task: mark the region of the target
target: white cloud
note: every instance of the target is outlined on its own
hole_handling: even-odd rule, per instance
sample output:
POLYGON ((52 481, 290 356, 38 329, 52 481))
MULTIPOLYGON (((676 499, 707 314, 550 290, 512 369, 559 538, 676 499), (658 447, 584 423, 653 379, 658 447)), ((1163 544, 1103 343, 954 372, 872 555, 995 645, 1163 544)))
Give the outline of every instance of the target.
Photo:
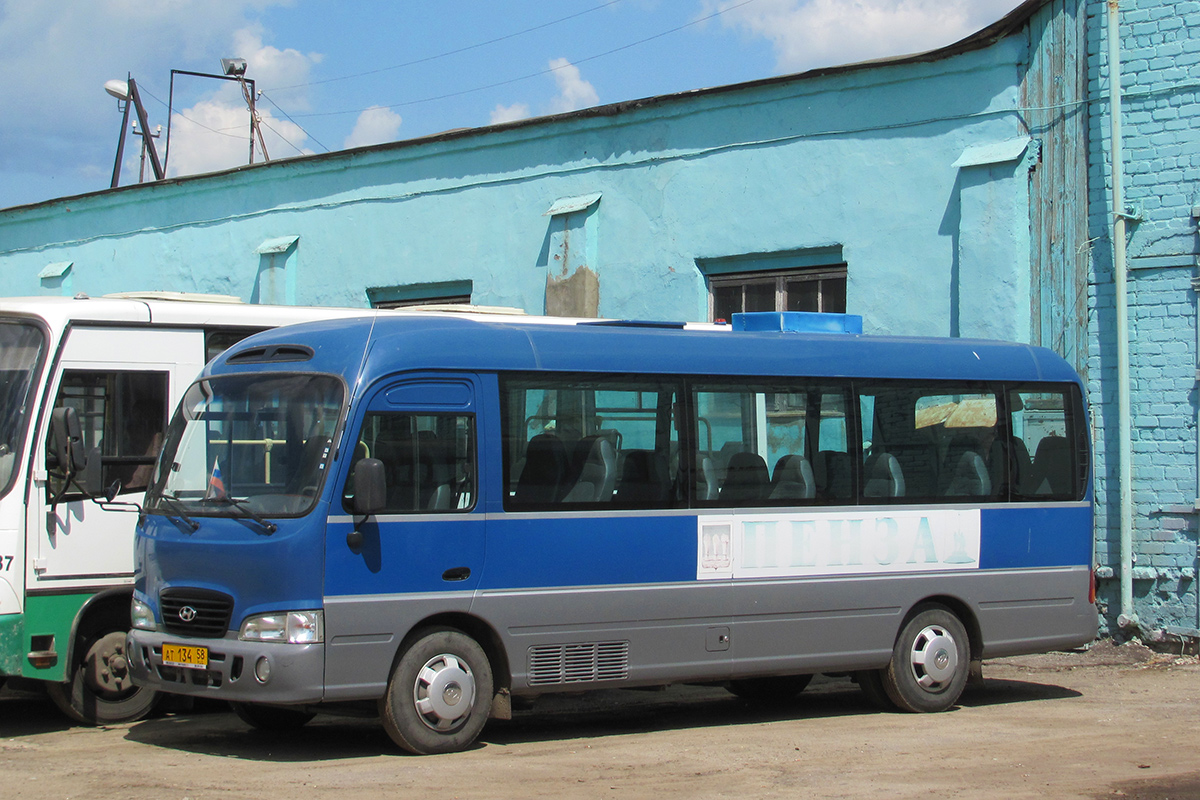
MULTIPOLYGON (((202 101, 172 116, 171 146, 168 173, 173 176, 197 174, 240 166, 249 163, 249 112, 244 103, 237 105, 221 98, 202 101)), ((277 158, 311 152, 303 147, 307 136, 296 124, 259 112, 263 125, 263 135, 270 157, 277 158)), ((255 163, 264 160, 260 144, 255 140, 255 163)))
MULTIPOLYGON (((558 58, 548 62, 548 68, 554 79, 559 92, 550 99, 542 113, 547 114, 566 113, 599 104, 598 94, 592 84, 583 78, 579 69, 565 58, 558 58)), ((496 105, 490 116, 490 124, 499 124, 527 118, 531 116, 530 106, 525 103, 516 103, 506 106, 496 105)))
POLYGON ((1019 0, 763 0, 734 9, 738 0, 721 0, 707 5, 710 10, 729 9, 721 18, 724 25, 770 40, 775 50, 778 69, 782 72, 799 71, 816 67, 838 65, 876 58, 920 52, 949 44, 995 21, 1019 4, 1019 0))
POLYGON ((386 107, 380 106, 374 106, 363 111, 358 117, 354 128, 343 144, 343 148, 349 148, 383 143, 396 140, 402 123, 402 117, 386 107))
POLYGON ((550 101, 550 113, 564 113, 599 104, 598 95, 592 84, 583 79, 579 69, 563 57, 550 61, 548 66, 552 71, 560 93, 550 101))
POLYGON ((521 103, 517 103, 509 106, 497 105, 490 114, 490 123, 494 125, 524 119, 530 117, 530 108, 527 104, 521 103))

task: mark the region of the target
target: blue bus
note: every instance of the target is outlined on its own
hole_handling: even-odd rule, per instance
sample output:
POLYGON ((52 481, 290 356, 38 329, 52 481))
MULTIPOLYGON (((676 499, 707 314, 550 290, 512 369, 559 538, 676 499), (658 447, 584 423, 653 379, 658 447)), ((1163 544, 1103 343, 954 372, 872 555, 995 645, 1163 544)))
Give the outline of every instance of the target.
POLYGON ((168 430, 137 531, 129 656, 134 680, 163 691, 226 699, 246 722, 265 729, 301 726, 319 710, 369 703, 399 747, 419 754, 458 751, 473 743, 489 717, 510 718, 513 700, 550 693, 688 683, 721 684, 742 697, 767 702, 794 697, 815 673, 850 673, 873 701, 910 712, 942 711, 956 704, 973 664, 984 658, 1081 646, 1095 639, 1090 434, 1080 379, 1064 360, 1046 349, 1003 342, 863 336, 858 317, 746 314, 724 327, 619 322, 420 317, 338 320, 295 325, 251 336, 211 362, 187 392, 168 430))

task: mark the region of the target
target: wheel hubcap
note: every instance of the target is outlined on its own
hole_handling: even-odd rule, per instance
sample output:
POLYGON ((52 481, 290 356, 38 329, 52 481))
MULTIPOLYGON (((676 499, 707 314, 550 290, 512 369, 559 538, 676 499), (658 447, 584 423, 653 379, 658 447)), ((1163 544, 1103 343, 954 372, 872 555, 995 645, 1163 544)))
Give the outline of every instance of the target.
POLYGON ((953 678, 959 668, 959 661, 957 647, 954 639, 943 626, 931 625, 922 629, 915 638, 911 653, 911 668, 918 684, 927 690, 936 691, 953 678))
POLYGON ((452 730, 469 716, 475 700, 475 681, 469 666, 459 658, 450 654, 441 654, 429 660, 418 673, 414 686, 414 704, 421 719, 431 729, 441 732, 452 730))
POLYGON ((112 698, 135 690, 129 670, 129 665, 125 652, 125 634, 121 632, 111 632, 93 643, 86 654, 83 668, 87 686, 93 693, 108 698, 112 698))

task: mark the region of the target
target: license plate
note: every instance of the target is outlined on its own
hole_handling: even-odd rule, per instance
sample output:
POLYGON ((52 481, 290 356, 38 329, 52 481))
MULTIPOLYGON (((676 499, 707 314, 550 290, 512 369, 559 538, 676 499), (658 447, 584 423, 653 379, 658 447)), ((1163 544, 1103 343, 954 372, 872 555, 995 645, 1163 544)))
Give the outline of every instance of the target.
POLYGON ((208 664, 208 651, 207 647, 192 646, 164 643, 162 650, 162 662, 164 666, 199 669, 205 669, 208 664))

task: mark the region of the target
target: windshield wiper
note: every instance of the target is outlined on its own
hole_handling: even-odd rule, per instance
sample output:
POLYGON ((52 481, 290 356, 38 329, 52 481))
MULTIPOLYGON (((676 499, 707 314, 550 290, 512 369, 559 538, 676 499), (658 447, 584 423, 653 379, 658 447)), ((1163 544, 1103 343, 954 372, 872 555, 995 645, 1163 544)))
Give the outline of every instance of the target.
POLYGON ((271 522, 259 514, 248 507, 246 500, 225 495, 220 497, 212 498, 205 502, 222 502, 227 504, 238 510, 243 516, 252 520, 259 524, 265 529, 267 533, 274 533, 277 529, 277 525, 271 522))
POLYGON ((174 495, 169 495, 164 493, 159 496, 160 501, 172 512, 169 516, 175 516, 182 520, 193 532, 199 529, 200 525, 185 512, 181 501, 174 495))

